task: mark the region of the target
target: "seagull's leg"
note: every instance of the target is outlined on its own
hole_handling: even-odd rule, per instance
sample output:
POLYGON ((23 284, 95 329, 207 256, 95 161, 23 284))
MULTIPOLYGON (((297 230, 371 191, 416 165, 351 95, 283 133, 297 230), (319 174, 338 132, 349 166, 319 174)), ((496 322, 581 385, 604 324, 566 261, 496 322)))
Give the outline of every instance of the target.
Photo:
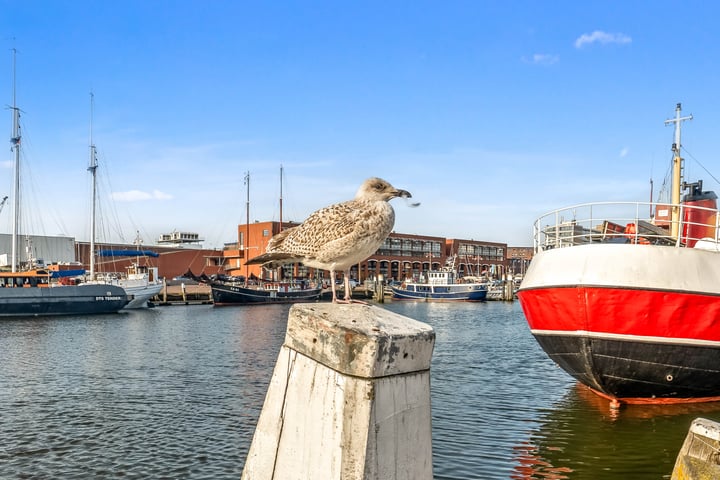
POLYGON ((333 279, 333 303, 351 303, 350 297, 350 293, 348 292, 349 280, 345 272, 343 272, 344 278, 345 293, 343 299, 338 299, 335 294, 335 288, 334 273, 332 271, 331 276, 333 279))
POLYGON ((352 294, 349 281, 349 269, 343 272, 344 279, 344 283, 345 295, 344 299, 349 302, 352 302, 352 294))
POLYGON ((351 303, 366 304, 368 303, 363 301, 357 300, 353 300, 349 280, 349 275, 350 271, 349 269, 343 272, 344 278, 344 283, 345 295, 343 300, 337 303, 351 303))
POLYGON ((332 303, 337 303, 338 299, 337 300, 335 281, 335 272, 334 270, 330 270, 331 292, 332 290, 332 303))

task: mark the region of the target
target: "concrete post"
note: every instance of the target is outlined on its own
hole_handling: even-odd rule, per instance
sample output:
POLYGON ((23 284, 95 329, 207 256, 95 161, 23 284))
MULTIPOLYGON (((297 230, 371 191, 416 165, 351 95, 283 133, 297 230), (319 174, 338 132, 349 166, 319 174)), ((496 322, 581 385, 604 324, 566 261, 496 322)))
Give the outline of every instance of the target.
POLYGON ((720 462, 718 462, 718 452, 720 448, 720 423, 702 418, 697 418, 692 423, 682 447, 677 457, 672 474, 671 480, 717 480, 720 476, 720 462))
POLYGON ((374 306, 355 304, 294 304, 290 311, 285 341, 278 358, 242 475, 243 480, 432 480, 431 418, 430 403, 430 365, 435 336, 430 326, 374 306))

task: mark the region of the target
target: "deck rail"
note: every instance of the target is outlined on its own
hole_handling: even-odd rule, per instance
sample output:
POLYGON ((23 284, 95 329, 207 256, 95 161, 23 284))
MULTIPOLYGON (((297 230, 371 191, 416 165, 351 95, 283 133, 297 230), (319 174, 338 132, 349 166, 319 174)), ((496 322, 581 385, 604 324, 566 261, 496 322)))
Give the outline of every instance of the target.
POLYGON ((551 211, 539 217, 533 225, 533 244, 535 252, 550 249, 597 243, 624 243, 662 245, 679 248, 695 246, 699 240, 710 240, 717 244, 720 232, 720 217, 717 209, 692 205, 648 202, 594 202, 578 204, 551 211), (673 221, 669 215, 658 218, 654 212, 672 212, 673 208, 677 210, 679 220, 673 221), (673 223, 677 223, 677 229, 673 229, 673 223), (673 230, 679 234, 673 235, 673 230))

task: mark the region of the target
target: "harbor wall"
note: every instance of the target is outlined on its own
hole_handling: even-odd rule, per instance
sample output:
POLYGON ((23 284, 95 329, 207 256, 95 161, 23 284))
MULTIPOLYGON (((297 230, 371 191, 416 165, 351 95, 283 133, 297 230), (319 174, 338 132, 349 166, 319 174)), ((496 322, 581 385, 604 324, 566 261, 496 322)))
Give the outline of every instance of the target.
POLYGON ((275 367, 242 475, 245 480, 339 479, 432 480, 432 467, 430 392, 430 365, 435 337, 434 331, 427 325, 377 307, 361 304, 294 304, 289 314, 286 336, 275 367))

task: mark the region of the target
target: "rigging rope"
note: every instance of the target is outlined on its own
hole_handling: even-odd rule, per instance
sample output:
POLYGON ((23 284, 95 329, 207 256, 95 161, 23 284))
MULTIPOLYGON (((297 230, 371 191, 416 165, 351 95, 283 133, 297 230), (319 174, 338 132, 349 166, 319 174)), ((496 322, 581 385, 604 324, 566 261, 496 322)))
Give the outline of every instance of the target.
POLYGON ((681 149, 693 160, 713 179, 716 183, 720 184, 720 181, 700 162, 683 146, 681 146, 681 149))

